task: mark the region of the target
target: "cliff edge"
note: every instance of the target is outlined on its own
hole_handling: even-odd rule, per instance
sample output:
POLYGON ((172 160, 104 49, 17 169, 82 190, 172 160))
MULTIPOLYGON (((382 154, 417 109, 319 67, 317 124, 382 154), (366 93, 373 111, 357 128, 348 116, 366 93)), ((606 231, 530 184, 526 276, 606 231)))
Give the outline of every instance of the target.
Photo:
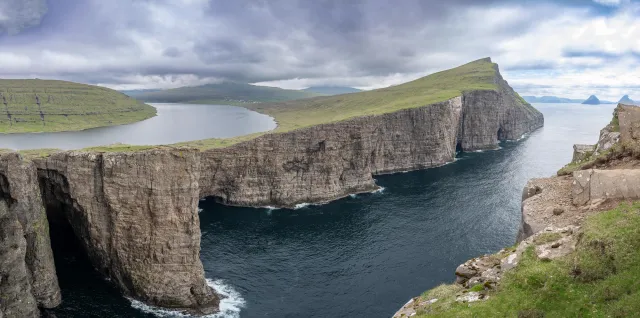
MULTIPOLYGON (((273 112, 281 125, 278 131, 239 142, 198 149, 186 147, 121 147, 62 152, 42 155, 36 151, 30 160, 17 153, 0 154, 0 161, 8 160, 8 171, 22 167, 32 178, 22 180, 12 177, 7 179, 7 190, 29 189, 31 209, 43 224, 65 222, 80 242, 94 267, 126 295, 153 305, 194 314, 208 314, 218 311, 219 297, 206 285, 200 254, 200 233, 197 206, 200 198, 213 196, 228 205, 292 207, 299 203, 330 201, 350 194, 377 189, 373 175, 440 166, 455 159, 456 152, 497 148, 500 141, 516 139, 543 126, 543 115, 521 99, 501 76, 496 65, 487 58, 389 89, 345 95, 353 98, 350 103, 344 96, 309 100, 293 106, 289 104, 264 106, 273 112), (313 120, 295 120, 301 114, 313 120)), ((0 244, 0 253, 10 255, 11 263, 0 263, 0 271, 18 270, 15 281, 0 281, 0 287, 15 292, 11 302, 2 302, 2 312, 7 316, 15 307, 25 311, 25 316, 37 314, 37 303, 44 308, 53 307, 60 302, 54 266, 50 263, 51 248, 45 231, 31 243, 22 241, 23 233, 34 232, 27 222, 18 227, 20 213, 11 213, 13 199, 21 201, 19 194, 11 195, 0 208, 0 212, 12 234, 8 252, 0 244), (34 254, 47 261, 32 263, 30 255, 34 254), (33 281, 34 274, 45 278, 33 281)))
POLYGON ((582 316, 627 317, 637 314, 636 305, 640 297, 636 283, 640 277, 637 265, 640 258, 640 236, 637 229, 640 223, 640 204, 633 202, 640 199, 640 140, 636 134, 640 124, 640 107, 618 105, 611 123, 602 130, 597 145, 574 145, 574 160, 554 177, 530 180, 522 192, 522 221, 515 246, 504 249, 495 254, 477 257, 462 264, 455 270, 455 284, 442 285, 412 299, 396 313, 393 317, 452 317, 471 316, 486 317, 503 316, 536 317, 555 316, 559 317, 582 316))

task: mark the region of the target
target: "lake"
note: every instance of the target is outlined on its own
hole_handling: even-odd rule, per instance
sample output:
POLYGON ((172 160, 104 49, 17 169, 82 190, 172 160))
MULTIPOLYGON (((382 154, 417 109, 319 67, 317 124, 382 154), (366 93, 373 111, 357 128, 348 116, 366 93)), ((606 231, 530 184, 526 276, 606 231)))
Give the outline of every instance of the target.
POLYGON ((19 150, 27 149, 56 148, 65 150, 80 149, 87 147, 107 145, 118 143, 134 145, 159 145, 211 138, 227 138, 272 130, 276 127, 275 121, 269 116, 240 107, 215 105, 171 104, 149 104, 157 108, 157 116, 140 122, 125 125, 96 128, 80 131, 44 133, 0 134, 0 148, 19 150))
MULTIPOLYGON (((453 282, 455 268, 468 259, 482 254, 495 252, 514 243, 520 220, 520 201, 522 188, 529 178, 550 176, 571 160, 573 143, 596 143, 600 129, 609 122, 615 105, 535 104, 545 114, 545 127, 518 142, 503 142, 500 150, 460 154, 457 161, 439 168, 375 177, 384 191, 350 197, 319 206, 310 206, 296 210, 276 210, 228 207, 208 200, 200 201, 202 240, 201 256, 207 276, 215 287, 229 296, 222 303, 223 312, 219 317, 389 317, 412 297, 440 284, 453 282)), ((67 246, 55 254, 63 297, 63 305, 54 312, 60 317, 152 317, 156 315, 170 315, 127 300, 93 270, 86 259, 79 256, 75 247, 67 246)))

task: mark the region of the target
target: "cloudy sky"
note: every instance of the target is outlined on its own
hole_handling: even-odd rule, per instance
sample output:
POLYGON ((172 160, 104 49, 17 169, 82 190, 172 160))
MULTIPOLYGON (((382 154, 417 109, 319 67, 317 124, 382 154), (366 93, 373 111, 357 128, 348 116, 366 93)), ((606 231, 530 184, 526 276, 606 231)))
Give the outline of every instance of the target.
POLYGON ((119 89, 165 88, 230 80, 290 88, 327 84, 352 86, 369 89, 397 84, 487 56, 499 64, 506 79, 523 95, 553 95, 582 98, 594 93, 605 99, 618 100, 624 93, 640 99, 640 1, 628 0, 340 0, 0 0, 0 78, 54 78, 101 85, 119 89))

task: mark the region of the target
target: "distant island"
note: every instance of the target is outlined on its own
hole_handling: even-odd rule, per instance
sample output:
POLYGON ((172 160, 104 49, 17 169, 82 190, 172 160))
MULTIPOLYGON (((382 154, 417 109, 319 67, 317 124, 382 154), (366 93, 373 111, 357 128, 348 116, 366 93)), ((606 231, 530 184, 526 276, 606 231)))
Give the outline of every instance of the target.
POLYGON ((361 92, 362 90, 355 88, 351 87, 337 86, 313 86, 302 90, 305 91, 329 96, 334 95, 353 93, 361 92))
POLYGON ((581 103, 585 100, 581 99, 574 99, 564 98, 553 96, 544 96, 540 97, 532 96, 522 96, 524 100, 530 103, 581 103))
POLYGON ((595 105, 600 104, 615 104, 615 102, 600 100, 593 94, 590 98, 594 97, 599 101, 594 104, 592 99, 591 101, 582 99, 576 99, 566 98, 554 96, 544 96, 540 97, 532 96, 522 96, 524 100, 530 103, 578 103, 595 105))
POLYGON ((601 102, 595 95, 591 95, 588 99, 581 103, 584 104, 593 105, 597 105, 601 104, 601 102))
POLYGON ((638 102, 635 101, 630 98, 629 95, 624 95, 620 100, 618 103, 628 105, 639 105, 638 102))

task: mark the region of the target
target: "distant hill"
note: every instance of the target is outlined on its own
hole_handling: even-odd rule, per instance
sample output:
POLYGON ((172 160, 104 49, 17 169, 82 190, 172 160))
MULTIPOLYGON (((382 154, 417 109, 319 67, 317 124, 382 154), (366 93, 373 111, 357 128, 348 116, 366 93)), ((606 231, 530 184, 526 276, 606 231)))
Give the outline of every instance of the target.
POLYGON ((136 95, 137 99, 147 102, 188 103, 221 104, 232 105, 269 102, 275 102, 308 98, 318 96, 321 94, 297 90, 288 90, 279 88, 253 85, 245 83, 227 82, 203 85, 202 86, 186 87, 149 92, 144 92, 136 95))
POLYGON ((629 95, 625 95, 620 99, 619 103, 629 105, 637 105, 637 102, 633 101, 635 100, 630 99, 629 95))
POLYGON ((585 100, 579 99, 572 99, 553 96, 544 96, 540 97, 532 96, 522 96, 527 102, 532 103, 581 103, 585 100))
POLYGON ((98 127, 132 123, 156 116, 156 109, 116 91, 107 88, 63 81, 31 79, 22 80, 0 80, 0 133, 46 132, 80 130, 98 127))
POLYGON ((591 95, 588 99, 581 103, 584 104, 593 105, 597 105, 601 104, 600 100, 594 95, 591 95))
POLYGON ((305 91, 325 95, 336 95, 352 93, 361 92, 362 90, 356 88, 339 86, 314 86, 302 90, 305 91))
POLYGON ((130 97, 136 98, 137 97, 143 94, 153 92, 161 91, 161 89, 142 89, 138 90, 120 90, 118 91, 130 97))

